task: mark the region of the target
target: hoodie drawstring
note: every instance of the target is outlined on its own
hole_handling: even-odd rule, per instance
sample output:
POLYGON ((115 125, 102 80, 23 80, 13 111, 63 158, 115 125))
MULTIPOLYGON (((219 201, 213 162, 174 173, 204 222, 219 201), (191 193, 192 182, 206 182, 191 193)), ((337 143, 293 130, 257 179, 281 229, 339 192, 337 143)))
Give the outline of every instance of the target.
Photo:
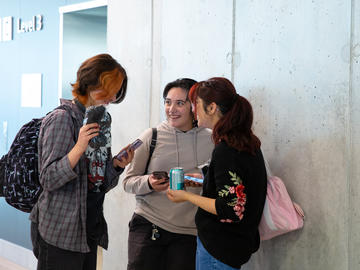
POLYGON ((178 144, 177 133, 175 129, 173 130, 175 137, 176 152, 176 156, 177 160, 176 162, 178 168, 179 166, 179 153, 178 144))
MULTIPOLYGON (((196 168, 199 166, 197 156, 197 146, 198 130, 196 129, 192 132, 193 142, 193 154, 195 165, 194 163, 194 168, 196 168)), ((177 131, 174 129, 173 131, 175 136, 176 154, 176 161, 177 167, 180 167, 180 162, 179 151, 178 140, 177 131)))

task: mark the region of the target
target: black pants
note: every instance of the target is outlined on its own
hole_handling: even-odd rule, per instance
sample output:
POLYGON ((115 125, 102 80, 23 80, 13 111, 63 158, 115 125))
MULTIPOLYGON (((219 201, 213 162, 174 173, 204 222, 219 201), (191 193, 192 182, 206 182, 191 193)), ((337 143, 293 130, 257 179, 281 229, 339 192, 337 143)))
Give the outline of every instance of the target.
POLYGON ((97 256, 97 245, 95 241, 88 241, 88 244, 91 250, 89 253, 74 252, 72 251, 61 249, 55 246, 49 244, 44 241, 38 232, 36 224, 32 222, 31 227, 31 233, 33 245, 33 249, 34 253, 38 260, 37 270, 96 270, 97 256))
POLYGON ((159 236, 156 241, 151 239, 153 228, 153 224, 141 216, 136 214, 134 214, 129 224, 128 255, 128 270, 195 270, 196 242, 196 236, 182 234, 172 233, 157 227, 156 228, 159 232, 159 236))

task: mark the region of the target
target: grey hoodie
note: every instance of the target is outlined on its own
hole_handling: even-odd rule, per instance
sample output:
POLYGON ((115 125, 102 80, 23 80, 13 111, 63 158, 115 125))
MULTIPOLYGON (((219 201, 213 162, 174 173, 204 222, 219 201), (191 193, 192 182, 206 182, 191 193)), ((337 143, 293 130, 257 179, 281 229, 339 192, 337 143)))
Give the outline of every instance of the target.
MULTIPOLYGON (((157 192, 150 189, 148 183, 149 174, 154 171, 165 171, 169 172, 172 167, 182 167, 185 173, 198 173, 201 171, 196 167, 207 162, 210 158, 214 146, 211 140, 211 130, 203 128, 194 128, 187 132, 183 132, 171 126, 165 121, 158 125, 157 143, 148 168, 148 175, 143 175, 149 155, 149 151, 152 134, 152 128, 145 130, 139 138, 144 142, 136 151, 132 163, 128 165, 123 183, 124 191, 136 194, 136 207, 135 212, 154 224, 168 231, 175 233, 196 235, 197 233, 194 219, 197 207, 188 202, 180 203, 174 203, 169 200, 166 195, 166 191, 161 192, 157 192)), ((202 187, 187 187, 187 191, 200 194, 202 187)))

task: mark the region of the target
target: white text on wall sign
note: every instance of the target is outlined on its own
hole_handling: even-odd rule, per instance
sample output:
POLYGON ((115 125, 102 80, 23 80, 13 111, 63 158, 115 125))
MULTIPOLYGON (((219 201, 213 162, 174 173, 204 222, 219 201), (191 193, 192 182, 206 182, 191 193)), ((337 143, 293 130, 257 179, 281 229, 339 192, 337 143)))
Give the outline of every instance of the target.
POLYGON ((19 18, 17 21, 17 32, 19 33, 30 32, 39 31, 42 29, 43 25, 43 16, 41 15, 37 15, 32 17, 32 20, 28 21, 23 21, 19 18))
MULTIPOLYGON (((43 15, 34 15, 30 21, 24 21, 20 18, 17 19, 17 33, 21 34, 22 33, 39 31, 43 29, 43 15)), ((9 41, 13 40, 13 27, 14 29, 13 22, 13 18, 12 16, 8 16, 6 17, 0 17, 0 42, 5 41, 9 41)))

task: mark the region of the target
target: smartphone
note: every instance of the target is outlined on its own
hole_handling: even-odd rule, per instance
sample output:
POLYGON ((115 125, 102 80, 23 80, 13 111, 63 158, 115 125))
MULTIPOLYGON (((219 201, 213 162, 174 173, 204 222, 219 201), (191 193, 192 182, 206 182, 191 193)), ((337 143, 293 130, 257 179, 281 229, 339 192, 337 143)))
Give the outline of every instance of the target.
POLYGON ((185 179, 195 182, 202 184, 203 183, 203 179, 199 178, 197 178, 185 175, 184 178, 185 179))
POLYGON ((84 124, 97 123, 100 125, 100 123, 104 115, 106 110, 104 106, 100 105, 101 106, 92 106, 87 109, 85 113, 84 122, 84 124))
MULTIPOLYGON (((129 149, 135 150, 143 143, 140 139, 136 139, 130 146, 129 149)), ((127 152, 126 150, 122 150, 116 157, 119 161, 123 157, 127 158, 127 152)))
POLYGON ((151 174, 157 179, 165 179, 167 182, 169 179, 169 177, 167 172, 165 171, 155 171, 151 174))

